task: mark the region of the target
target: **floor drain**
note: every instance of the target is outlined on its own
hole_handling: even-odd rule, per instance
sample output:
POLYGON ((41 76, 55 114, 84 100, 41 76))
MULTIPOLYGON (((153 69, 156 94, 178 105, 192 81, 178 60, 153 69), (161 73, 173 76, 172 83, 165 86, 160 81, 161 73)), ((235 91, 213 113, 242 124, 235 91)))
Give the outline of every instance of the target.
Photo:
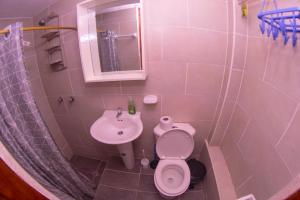
POLYGON ((173 183, 175 181, 173 180, 175 179, 171 178, 166 179, 168 180, 168 183, 173 183))

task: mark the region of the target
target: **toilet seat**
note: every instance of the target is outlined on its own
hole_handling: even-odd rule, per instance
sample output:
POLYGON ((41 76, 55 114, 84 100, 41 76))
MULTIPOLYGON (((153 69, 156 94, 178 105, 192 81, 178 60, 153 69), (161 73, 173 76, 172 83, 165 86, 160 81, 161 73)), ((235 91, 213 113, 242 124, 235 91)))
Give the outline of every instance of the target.
POLYGON ((156 148, 156 152, 160 159, 156 168, 154 176, 154 181, 156 187, 163 196, 168 197, 174 197, 178 196, 182 194, 188 189, 190 182, 190 170, 185 160, 187 158, 190 156, 194 148, 194 144, 193 135, 186 131, 179 128, 174 128, 165 132, 157 139, 156 148))
POLYGON ((156 149, 157 155, 158 155, 160 159, 185 159, 189 157, 192 153, 194 148, 194 143, 193 136, 187 132, 183 130, 179 129, 172 129, 168 131, 167 131, 161 136, 157 139, 156 149))
POLYGON ((170 159, 166 159, 168 160, 160 160, 154 174, 154 182, 156 187, 159 191, 161 193, 165 195, 166 196, 177 196, 183 194, 187 189, 190 183, 190 170, 185 160, 176 159, 172 160, 170 159))

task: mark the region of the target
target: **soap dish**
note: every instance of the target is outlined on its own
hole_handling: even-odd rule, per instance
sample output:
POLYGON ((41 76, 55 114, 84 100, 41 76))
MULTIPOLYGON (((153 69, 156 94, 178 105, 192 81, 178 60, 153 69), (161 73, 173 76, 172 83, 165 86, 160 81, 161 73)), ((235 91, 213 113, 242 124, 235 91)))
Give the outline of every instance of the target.
POLYGON ((156 104, 158 101, 158 97, 155 95, 148 95, 144 97, 143 102, 145 104, 149 104, 147 105, 151 104, 149 105, 153 104, 156 104))

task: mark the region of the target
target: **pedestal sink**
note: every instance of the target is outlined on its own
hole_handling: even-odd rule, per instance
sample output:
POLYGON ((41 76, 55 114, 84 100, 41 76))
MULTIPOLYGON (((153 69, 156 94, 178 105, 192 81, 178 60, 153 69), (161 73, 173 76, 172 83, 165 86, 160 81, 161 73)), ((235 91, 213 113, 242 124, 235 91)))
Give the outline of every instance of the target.
POLYGON ((141 135, 143 129, 143 125, 141 119, 141 113, 139 112, 133 115, 129 115, 127 111, 122 111, 106 110, 101 117, 94 122, 90 129, 90 132, 93 138, 100 142, 107 144, 117 145, 117 146, 126 168, 130 169, 134 168, 135 163, 132 142, 136 139, 141 135))

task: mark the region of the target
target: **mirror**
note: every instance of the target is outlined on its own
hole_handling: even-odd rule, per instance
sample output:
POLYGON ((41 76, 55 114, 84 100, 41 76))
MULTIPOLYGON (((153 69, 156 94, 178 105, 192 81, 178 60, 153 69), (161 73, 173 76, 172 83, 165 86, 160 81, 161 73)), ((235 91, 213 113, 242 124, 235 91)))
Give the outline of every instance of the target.
POLYGON ((123 7, 115 7, 110 10, 105 10, 96 14, 97 36, 98 44, 99 56, 101 67, 101 72, 119 71, 138 70, 142 69, 139 47, 140 46, 139 42, 140 36, 138 29, 138 25, 139 7, 133 7, 130 5, 123 7))
POLYGON ((103 4, 103 0, 89 0, 81 3, 77 4, 78 29, 80 52, 84 76, 86 82, 131 80, 145 80, 146 76, 143 39, 143 14, 142 3, 138 0, 127 0, 109 1, 103 4))

